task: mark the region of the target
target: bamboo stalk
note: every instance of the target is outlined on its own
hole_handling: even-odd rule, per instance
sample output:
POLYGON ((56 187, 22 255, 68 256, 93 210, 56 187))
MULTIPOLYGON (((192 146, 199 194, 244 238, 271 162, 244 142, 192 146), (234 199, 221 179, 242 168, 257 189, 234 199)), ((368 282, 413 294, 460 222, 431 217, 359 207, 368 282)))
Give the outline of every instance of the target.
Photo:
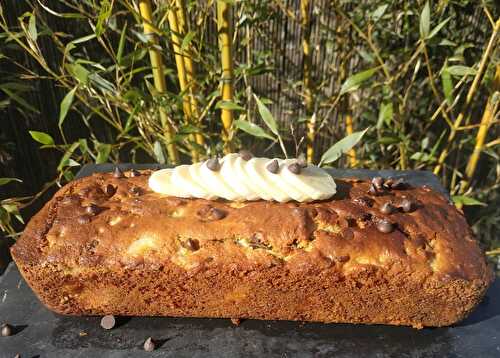
MULTIPOLYGON (((166 93, 166 85, 163 60, 158 49, 159 44, 152 25, 153 16, 152 15, 152 9, 150 0, 140 0, 139 5, 140 13, 143 20, 144 33, 149 39, 151 45, 149 51, 151 66, 156 90, 160 93, 166 93)), ((179 155, 174 140, 174 130, 169 121, 168 115, 166 111, 163 107, 160 107, 160 119, 164 134, 167 140, 167 150, 169 158, 172 164, 178 164, 179 160, 179 155)))
MULTIPOLYGON (((351 113, 347 113, 345 119, 346 127, 346 131, 347 135, 349 135, 353 133, 353 121, 351 113)), ((356 167, 358 163, 356 152, 354 149, 350 149, 348 152, 350 167, 356 167)))
MULTIPOLYGON (((171 32, 172 43, 177 70, 179 86, 182 93, 183 109, 186 123, 192 123, 193 119, 191 103, 189 94, 187 92, 187 77, 184 58, 181 47, 181 43, 178 17, 177 16, 177 11, 175 8, 176 5, 172 3, 168 11, 168 20, 171 32)), ((191 146, 190 151, 193 162, 199 161, 199 155, 198 151, 195 147, 191 146)), ((191 140, 195 142, 196 138, 194 135, 189 135, 191 140)))
POLYGON ((496 22, 496 23, 489 41, 481 59, 478 70, 467 94, 466 99, 461 111, 456 119, 448 137, 447 144, 441 153, 436 166, 434 169, 434 174, 439 174, 449 153, 449 148, 456 136, 457 132, 456 128, 459 128, 464 118, 469 106, 478 87, 483 74, 486 69, 488 62, 490 56, 496 46, 496 38, 500 29, 500 18, 496 22))
POLYGON ((300 0, 300 6, 302 39, 303 61, 303 79, 306 114, 308 117, 307 126, 306 157, 308 162, 312 162, 314 158, 314 142, 316 134, 316 123, 313 115, 314 107, 311 73, 311 69, 312 61, 310 45, 310 18, 309 14, 311 5, 310 0, 300 0))
MULTIPOLYGON (((191 112, 193 117, 193 121, 198 127, 200 124, 200 116, 199 105, 195 95, 197 90, 196 73, 191 54, 191 45, 188 46, 188 51, 182 49, 182 55, 184 62, 187 83, 191 108, 191 112)), ((175 0, 178 23, 179 33, 182 36, 186 36, 188 31, 186 19, 184 0, 175 0)), ((205 146, 205 138, 200 132, 195 134, 196 143, 202 146, 205 146)))
MULTIPOLYGON (((221 80, 222 84, 222 99, 228 101, 233 101, 233 69, 232 48, 231 44, 232 38, 232 5, 226 1, 222 0, 217 0, 217 19, 219 43, 221 54, 222 72, 222 76, 221 80)), ((223 108, 221 111, 221 117, 223 128, 224 152, 231 152, 231 143, 232 132, 233 114, 232 110, 223 108)))
POLYGON ((500 65, 497 63, 495 76, 492 88, 492 92, 488 99, 480 124, 480 126, 476 138, 475 147, 473 152, 468 161, 465 174, 465 178, 461 184, 461 193, 464 193, 470 185, 470 182, 474 175, 481 154, 484 148, 488 131, 492 124, 496 113, 498 109, 500 100, 498 91, 500 90, 500 65))

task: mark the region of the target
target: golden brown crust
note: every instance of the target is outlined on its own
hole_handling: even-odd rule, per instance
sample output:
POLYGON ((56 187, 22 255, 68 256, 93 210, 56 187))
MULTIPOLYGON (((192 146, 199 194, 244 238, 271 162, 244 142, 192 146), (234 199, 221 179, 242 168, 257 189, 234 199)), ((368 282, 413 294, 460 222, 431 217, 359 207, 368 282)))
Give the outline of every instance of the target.
POLYGON ((110 174, 98 174, 73 182, 59 191, 55 196, 29 223, 23 235, 12 249, 13 257, 27 280, 44 303, 56 311, 72 314, 123 314, 312 320, 316 321, 405 324, 416 326, 450 324, 462 318, 479 302, 492 278, 492 274, 462 214, 443 196, 425 187, 385 191, 379 195, 368 195, 369 182, 354 180, 336 180, 340 191, 332 200, 312 203, 278 203, 262 201, 239 203, 165 197, 148 190, 148 171, 139 176, 116 178, 110 174), (408 199, 414 204, 410 213, 399 209, 390 214, 382 214, 380 207, 389 201, 397 207, 408 199), (394 224, 394 232, 382 233, 376 226, 385 219, 394 224))

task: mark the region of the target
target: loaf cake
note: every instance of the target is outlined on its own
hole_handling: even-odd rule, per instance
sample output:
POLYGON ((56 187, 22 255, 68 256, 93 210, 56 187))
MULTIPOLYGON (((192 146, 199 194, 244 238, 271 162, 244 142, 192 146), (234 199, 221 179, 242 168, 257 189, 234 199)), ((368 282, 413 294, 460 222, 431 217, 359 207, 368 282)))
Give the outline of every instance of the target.
POLYGON ((262 200, 241 201, 170 196, 153 191, 148 183, 151 171, 117 171, 113 173, 101 173, 71 182, 60 190, 29 223, 20 239, 11 249, 12 255, 23 276, 41 301, 50 309, 58 313, 72 315, 108 315, 237 318, 375 324, 407 325, 415 327, 451 325, 463 319, 481 300, 494 275, 463 216, 446 197, 426 187, 412 187, 399 180, 377 178, 373 181, 350 179, 336 180, 336 191, 332 198, 307 202, 262 200))

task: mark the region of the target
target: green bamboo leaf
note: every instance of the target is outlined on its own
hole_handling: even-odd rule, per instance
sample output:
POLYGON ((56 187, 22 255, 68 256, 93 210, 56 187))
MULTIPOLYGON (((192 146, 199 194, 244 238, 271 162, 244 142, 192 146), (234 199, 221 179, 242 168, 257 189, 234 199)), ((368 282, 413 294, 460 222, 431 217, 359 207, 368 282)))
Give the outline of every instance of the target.
POLYGON ((24 99, 12 91, 7 88, 0 86, 0 88, 8 97, 21 106, 26 109, 37 114, 41 113, 36 109, 36 108, 31 105, 24 99))
POLYGON ((377 129, 381 129, 384 123, 388 125, 389 127, 391 120, 392 122, 393 114, 393 106, 392 102, 387 102, 389 103, 382 103, 379 111, 379 115, 377 123, 377 129))
POLYGON ((269 110, 255 94, 254 93, 254 97, 257 103, 259 112, 261 117, 267 126, 271 131, 271 132, 277 136, 279 136, 279 134, 277 124, 273 116, 269 110))
POLYGON ((120 66, 122 63, 123 52, 124 50, 126 38, 127 22, 125 22, 124 26, 121 32, 119 43, 117 51, 117 62, 120 66))
POLYGON ((452 197, 452 201, 456 204, 461 204, 467 206, 477 205, 478 206, 487 206, 487 204, 482 202, 478 200, 467 196, 453 195, 452 197))
POLYGON ((30 134, 33 139, 38 142, 44 145, 53 145, 54 143, 54 141, 52 137, 48 134, 43 132, 35 131, 29 131, 30 134))
POLYGON ((215 108, 218 109, 237 110, 240 111, 245 111, 245 108, 231 101, 227 100, 222 100, 218 102, 217 103, 215 108))
POLYGON ((80 38, 74 40, 69 43, 75 45, 77 44, 84 43, 91 40, 96 38, 98 36, 95 34, 89 34, 91 35, 84 36, 80 38))
POLYGON ((76 87, 66 94, 60 105, 60 112, 58 125, 61 127, 73 102, 75 93, 77 89, 77 87, 76 87))
POLYGON ((109 0, 101 0, 100 3, 100 9, 95 29, 95 33, 99 38, 105 31, 105 24, 108 20, 110 17, 112 13, 112 5, 109 0))
POLYGON ((454 65, 456 66, 451 66, 447 69, 450 74, 454 76, 460 77, 472 75, 474 75, 478 72, 476 70, 470 67, 466 66, 458 65, 454 65))
POLYGON ((367 80, 373 76, 377 69, 378 68, 373 68, 361 72, 351 76, 348 78, 346 80, 342 85, 340 91, 340 95, 347 94, 345 93, 351 92, 359 88, 359 87, 363 82, 367 80))
POLYGON ((0 186, 5 185, 13 181, 20 182, 22 182, 22 180, 15 178, 0 178, 0 186))
POLYGON ((384 5, 379 6, 372 14, 371 16, 374 21, 377 21, 383 16, 387 9, 389 5, 388 4, 384 4, 384 5))
POLYGON ((422 39, 428 38, 430 29, 430 6, 428 1, 427 1, 422 11, 420 18, 420 35, 422 39))
POLYGON ((368 130, 370 128, 366 128, 365 130, 353 133, 345 137, 330 147, 322 156, 319 165, 332 163, 338 159, 342 156, 342 154, 346 153, 356 145, 361 139, 368 130))
POLYGON ((242 119, 234 120, 233 124, 236 128, 240 129, 249 134, 256 137, 265 138, 272 140, 274 140, 275 139, 262 128, 259 126, 255 124, 242 119))
POLYGON ((97 154, 98 152, 96 159, 96 164, 104 163, 107 162, 112 148, 110 144, 102 143, 98 143, 96 146, 97 154))
POLYGON ((75 78, 81 83, 85 85, 88 84, 89 76, 90 72, 84 67, 78 64, 67 64, 68 71, 69 71, 71 75, 75 78))
POLYGON ((162 146, 160 142, 159 141, 155 141, 153 147, 153 152, 155 156, 157 162, 161 164, 165 164, 166 163, 166 159, 164 151, 162 146))
POLYGON ((193 31, 189 31, 184 37, 181 44, 181 50, 183 50, 187 49, 192 41, 196 34, 197 33, 193 31))
POLYGON ((73 154, 75 150, 79 147, 80 143, 79 142, 75 142, 66 150, 62 158, 61 159, 57 168, 57 171, 62 171, 65 167, 70 165, 70 158, 73 154))
POLYGON ((436 26, 430 33, 427 38, 427 39, 431 39, 432 38, 448 23, 451 19, 451 17, 449 17, 443 21, 436 26))
POLYGON ((38 35, 36 24, 36 18, 34 14, 30 14, 29 20, 28 31, 29 35, 32 40, 36 42, 38 35))
POLYGON ((446 66, 441 73, 441 79, 443 90, 446 100, 447 101, 449 105, 451 105, 453 101, 453 95, 452 97, 453 89, 453 84, 451 75, 447 67, 446 66))

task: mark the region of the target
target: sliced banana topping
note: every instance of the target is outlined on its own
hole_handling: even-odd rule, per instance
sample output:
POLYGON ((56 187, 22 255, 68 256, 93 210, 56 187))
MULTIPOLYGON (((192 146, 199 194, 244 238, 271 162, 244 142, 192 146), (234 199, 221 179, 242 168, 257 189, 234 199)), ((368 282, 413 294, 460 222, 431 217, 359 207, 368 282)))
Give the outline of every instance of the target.
POLYGON ((233 201, 270 200, 285 202, 293 200, 303 202, 328 199, 336 193, 336 185, 332 177, 324 169, 314 166, 301 167, 297 173, 292 172, 289 168, 292 164, 296 165, 297 160, 291 159, 277 159, 278 167, 276 171, 276 163, 272 163, 275 159, 263 158, 252 158, 248 160, 243 159, 240 154, 228 154, 219 161, 221 167, 207 166, 207 161, 190 165, 183 165, 170 169, 164 169, 156 171, 150 176, 149 185, 153 191, 170 196, 201 198, 209 200, 221 198, 233 201))

